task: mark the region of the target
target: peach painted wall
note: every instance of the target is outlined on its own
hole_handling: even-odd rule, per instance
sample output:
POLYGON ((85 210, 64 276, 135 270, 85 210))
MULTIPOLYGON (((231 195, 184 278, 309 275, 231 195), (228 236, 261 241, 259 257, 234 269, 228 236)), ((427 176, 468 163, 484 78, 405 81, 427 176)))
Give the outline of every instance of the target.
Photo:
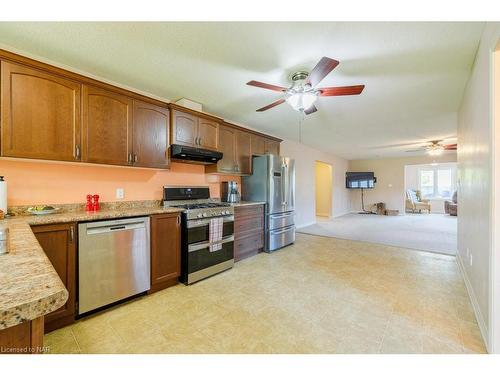
POLYGON ((172 163, 170 170, 159 170, 139 168, 121 167, 74 163, 66 163, 17 159, 0 159, 0 173, 8 183, 8 206, 17 205, 44 204, 58 204, 84 202, 88 193, 99 194, 102 202, 116 201, 116 188, 123 188, 125 195, 123 200, 143 200, 162 199, 162 185, 210 185, 211 197, 220 197, 220 181, 235 180, 240 182, 240 178, 235 176, 224 176, 205 174, 203 166, 179 163, 172 163))

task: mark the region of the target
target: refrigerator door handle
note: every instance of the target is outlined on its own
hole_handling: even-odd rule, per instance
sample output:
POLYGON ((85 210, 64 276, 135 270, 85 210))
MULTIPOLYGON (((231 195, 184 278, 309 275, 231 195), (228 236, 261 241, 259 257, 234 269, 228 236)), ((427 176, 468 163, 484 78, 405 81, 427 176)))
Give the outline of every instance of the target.
POLYGON ((286 175, 287 177, 286 170, 286 165, 284 162, 281 167, 281 203, 282 205, 286 205, 286 196, 287 192, 286 185, 286 175))

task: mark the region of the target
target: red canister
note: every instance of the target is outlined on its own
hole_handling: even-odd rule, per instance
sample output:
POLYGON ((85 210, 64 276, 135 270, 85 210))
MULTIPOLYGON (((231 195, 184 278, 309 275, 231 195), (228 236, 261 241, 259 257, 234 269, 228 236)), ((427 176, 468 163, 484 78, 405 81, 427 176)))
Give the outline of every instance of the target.
POLYGON ((99 199, 99 195, 95 194, 96 195, 93 195, 94 202, 93 203, 93 209, 94 211, 98 211, 100 210, 99 199))

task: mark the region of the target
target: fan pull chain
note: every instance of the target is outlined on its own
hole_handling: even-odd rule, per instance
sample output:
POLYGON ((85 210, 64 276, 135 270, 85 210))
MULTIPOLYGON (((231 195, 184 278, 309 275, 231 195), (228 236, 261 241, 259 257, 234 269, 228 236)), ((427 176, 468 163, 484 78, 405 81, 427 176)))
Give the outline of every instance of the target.
POLYGON ((299 124, 299 144, 303 143, 302 142, 302 123, 305 118, 305 113, 302 111, 300 111, 299 124))

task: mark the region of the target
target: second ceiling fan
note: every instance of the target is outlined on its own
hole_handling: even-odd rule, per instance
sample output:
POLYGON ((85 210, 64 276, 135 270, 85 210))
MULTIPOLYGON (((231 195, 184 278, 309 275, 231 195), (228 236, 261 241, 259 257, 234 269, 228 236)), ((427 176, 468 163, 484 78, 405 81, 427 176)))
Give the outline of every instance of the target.
POLYGON ((340 63, 338 61, 324 56, 316 65, 310 73, 303 71, 298 71, 292 75, 292 85, 288 88, 252 80, 246 83, 248 85, 263 88, 283 93, 283 97, 264 107, 257 109, 258 112, 265 111, 286 102, 290 104, 295 110, 302 112, 308 115, 317 111, 317 109, 314 104, 316 100, 319 96, 323 97, 351 95, 359 95, 363 90, 365 86, 361 85, 336 87, 329 87, 317 88, 316 86, 340 63))

